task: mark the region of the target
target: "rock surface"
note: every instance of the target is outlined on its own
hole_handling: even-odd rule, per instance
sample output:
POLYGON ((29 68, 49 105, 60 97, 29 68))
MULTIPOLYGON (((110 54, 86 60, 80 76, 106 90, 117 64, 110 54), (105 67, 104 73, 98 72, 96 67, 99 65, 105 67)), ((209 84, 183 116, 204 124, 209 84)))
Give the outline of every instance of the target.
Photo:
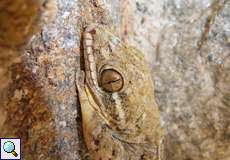
POLYGON ((167 160, 230 160, 230 154, 230 21, 230 0, 165 0, 161 1, 153 0, 116 0, 112 1, 106 0, 103 8, 97 6, 96 1, 72 0, 57 0, 57 3, 46 3, 49 12, 44 12, 43 16, 44 24, 41 32, 37 33, 21 53, 21 58, 14 63, 10 69, 12 77, 9 89, 2 94, 0 110, 0 137, 22 137, 24 144, 24 159, 48 159, 76 160, 85 155, 84 146, 82 139, 80 114, 74 82, 75 73, 79 68, 80 44, 82 29, 86 24, 95 22, 113 26, 113 30, 120 36, 123 41, 135 46, 144 52, 153 70, 155 83, 156 97, 161 112, 162 122, 166 130, 166 142, 167 160))
POLYGON ((130 1, 126 0, 121 2, 121 36, 123 40, 138 47, 146 53, 146 57, 152 65, 155 79, 157 101, 161 111, 162 121, 166 129, 166 137, 167 159, 172 160, 225 160, 230 159, 230 139, 229 135, 230 117, 230 45, 229 41, 230 33, 230 1, 225 0, 205 0, 201 1, 185 0, 166 0, 162 1, 150 0, 146 0, 130 1))

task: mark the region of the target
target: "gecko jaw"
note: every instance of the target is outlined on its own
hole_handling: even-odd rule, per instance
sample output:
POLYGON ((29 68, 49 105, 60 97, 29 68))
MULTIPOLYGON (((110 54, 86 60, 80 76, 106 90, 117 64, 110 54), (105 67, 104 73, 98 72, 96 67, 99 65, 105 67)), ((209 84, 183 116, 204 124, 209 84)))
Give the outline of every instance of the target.
POLYGON ((91 31, 93 30, 88 30, 88 28, 87 28, 84 34, 84 38, 83 42, 84 48, 84 56, 86 72, 87 79, 89 79, 89 82, 93 84, 91 85, 97 86, 98 82, 97 84, 96 66, 95 62, 95 58, 93 54, 93 37, 91 31))
POLYGON ((96 66, 95 59, 93 51, 93 38, 92 34, 95 34, 96 32, 95 28, 94 28, 91 26, 87 28, 86 29, 83 35, 84 54, 85 67, 86 77, 86 84, 88 85, 89 93, 90 94, 91 94, 94 100, 97 105, 93 107, 99 114, 104 120, 107 124, 109 126, 115 130, 119 130, 120 129, 116 127, 117 125, 113 118, 105 113, 103 108, 105 108, 103 104, 100 96, 101 90, 98 85, 97 76, 96 66))

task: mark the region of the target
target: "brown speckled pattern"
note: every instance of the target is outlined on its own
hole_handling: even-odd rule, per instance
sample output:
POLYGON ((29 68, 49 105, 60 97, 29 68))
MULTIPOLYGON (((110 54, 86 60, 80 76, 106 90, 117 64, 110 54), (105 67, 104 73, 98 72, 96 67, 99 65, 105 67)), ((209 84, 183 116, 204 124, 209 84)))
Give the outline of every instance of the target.
POLYGON ((159 112, 154 97, 154 89, 149 67, 143 57, 143 54, 139 51, 122 43, 118 38, 111 33, 104 27, 100 25, 96 25, 93 27, 91 26, 87 28, 84 35, 87 39, 84 40, 85 49, 84 56, 86 62, 85 65, 85 83, 81 84, 78 84, 80 102, 81 106, 83 122, 83 129, 84 137, 92 159, 97 160, 103 159, 104 160, 141 160, 162 160, 160 153, 163 144, 161 144, 163 137, 163 130, 160 124, 159 112), (99 87, 96 79, 91 77, 95 74, 97 79, 100 79, 100 71, 107 69, 116 69, 123 76, 124 82, 124 86, 120 91, 112 93, 106 92, 99 87), (95 61, 91 62, 88 59, 90 55, 95 56, 95 61), (87 47, 92 47, 93 51, 87 53, 87 47), (89 39, 91 30, 93 32, 91 38, 89 39), (95 64, 91 67, 92 63, 95 64))

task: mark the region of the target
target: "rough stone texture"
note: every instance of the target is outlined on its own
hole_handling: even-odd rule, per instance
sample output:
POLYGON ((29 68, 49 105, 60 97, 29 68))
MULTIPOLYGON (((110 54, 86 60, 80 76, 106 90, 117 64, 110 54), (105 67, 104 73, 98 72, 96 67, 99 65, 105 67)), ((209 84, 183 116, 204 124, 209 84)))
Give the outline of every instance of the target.
MULTIPOLYGON (((230 160, 230 154, 230 22, 230 0, 224 0, 123 0, 105 1, 106 12, 101 8, 96 6, 93 0, 88 1, 82 0, 57 0, 58 10, 52 21, 43 27, 42 31, 33 37, 25 50, 21 52, 22 58, 11 67, 12 83, 7 92, 5 91, 0 101, 5 103, 0 108, 0 136, 9 136, 22 137, 25 143, 24 154, 26 159, 66 159, 71 160, 80 159, 80 155, 84 154, 81 131, 80 121, 74 82, 75 72, 79 67, 79 59, 81 34, 84 25, 93 22, 101 23, 113 26, 113 30, 126 42, 137 47, 145 53, 148 61, 152 64, 156 88, 156 97, 160 108, 163 124, 166 130, 166 140, 167 160, 230 160)), ((51 4, 49 10, 55 10, 51 4)))
POLYGON ((40 13, 39 9, 41 4, 40 1, 32 0, 17 0, 13 1, 9 0, 2 0, 0 3, 0 44, 0 78, 1 76, 0 93, 10 82, 10 73, 8 68, 14 63, 16 63, 20 61, 18 52, 19 46, 25 43, 32 34, 37 27, 35 27, 36 21, 39 17, 40 13))
POLYGON ((230 1, 216 0, 205 0, 201 1, 187 0, 166 0, 162 1, 148 0, 140 0, 136 1, 123 1, 127 5, 122 5, 122 19, 121 37, 126 41, 138 47, 145 52, 147 58, 153 67, 156 90, 157 101, 161 111, 162 121, 166 129, 166 137, 167 159, 172 160, 226 160, 230 159, 230 140, 229 136, 230 114, 230 103, 229 99, 230 93, 230 46, 229 42, 230 32, 230 1))
POLYGON ((37 30, 37 32, 26 46, 14 48, 9 47, 5 50, 1 49, 1 55, 9 55, 9 51, 13 50, 11 55, 15 58, 9 58, 9 62, 1 58, 1 62, 7 62, 7 66, 1 65, 4 70, 8 69, 7 73, 11 76, 11 80, 6 82, 11 82, 7 90, 1 93, 1 105, 0 109, 1 117, 0 137, 18 137, 22 138, 23 146, 23 159, 29 160, 40 159, 79 159, 79 153, 77 125, 77 102, 75 86, 75 76, 77 51, 79 55, 79 34, 76 22, 78 10, 78 5, 77 1, 57 1, 49 0, 51 1, 43 1, 41 9, 41 19, 38 25, 43 26, 41 31, 37 30), (17 61, 13 61, 16 57, 17 61))

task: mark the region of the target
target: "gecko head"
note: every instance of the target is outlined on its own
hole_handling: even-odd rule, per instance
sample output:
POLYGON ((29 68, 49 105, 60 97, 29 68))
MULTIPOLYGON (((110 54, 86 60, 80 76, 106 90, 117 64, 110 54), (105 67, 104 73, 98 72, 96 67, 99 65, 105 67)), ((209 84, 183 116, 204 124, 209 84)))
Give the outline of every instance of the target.
MULTIPOLYGON (((144 56, 140 51, 133 47, 131 47, 120 41, 120 39, 103 26, 97 26, 95 27, 88 27, 86 31, 92 35, 92 46, 95 68, 94 70, 96 74, 96 83, 92 84, 97 86, 95 87, 99 89, 98 93, 93 92, 90 94, 97 94, 97 96, 103 104, 103 111, 117 121, 117 122, 122 121, 127 124, 128 121, 132 121, 143 115, 141 115, 144 111, 148 110, 152 107, 156 109, 154 98, 154 91, 153 84, 149 67, 148 63, 145 61, 144 56)), ((143 125, 142 120, 139 125, 143 125)))

